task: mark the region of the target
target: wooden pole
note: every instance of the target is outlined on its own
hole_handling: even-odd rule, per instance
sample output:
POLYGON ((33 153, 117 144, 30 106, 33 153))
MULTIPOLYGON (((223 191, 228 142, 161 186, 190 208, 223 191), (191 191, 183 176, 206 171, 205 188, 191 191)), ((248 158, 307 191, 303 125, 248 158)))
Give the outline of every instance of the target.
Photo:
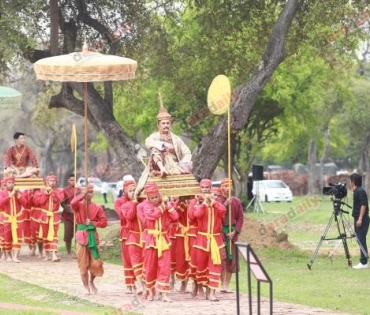
MULTIPOLYGON (((85 175, 85 181, 86 189, 87 191, 88 181, 88 175, 89 177, 88 170, 88 99, 87 82, 84 82, 84 149, 85 161, 84 165, 85 175)), ((85 220, 88 219, 88 206, 87 199, 85 199, 85 220)))
MULTIPOLYGON (((229 186, 229 197, 228 195, 229 201, 228 207, 229 215, 229 233, 233 232, 232 231, 232 222, 231 203, 231 190, 232 186, 231 181, 232 174, 231 167, 231 123, 230 106, 228 106, 228 154, 228 176, 229 182, 228 180, 229 186)), ((232 242, 230 238, 229 240, 230 244, 229 242, 230 253, 232 253, 232 242)))

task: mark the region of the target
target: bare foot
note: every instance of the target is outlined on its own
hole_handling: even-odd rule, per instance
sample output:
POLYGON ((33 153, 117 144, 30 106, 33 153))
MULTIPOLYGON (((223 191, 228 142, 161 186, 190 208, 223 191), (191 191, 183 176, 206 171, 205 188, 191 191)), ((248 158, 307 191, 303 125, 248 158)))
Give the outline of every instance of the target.
POLYGON ((186 293, 186 289, 187 285, 186 281, 182 281, 181 284, 179 292, 180 294, 184 294, 186 293))
POLYGON ((145 290, 142 295, 141 297, 141 301, 145 301, 148 297, 148 292, 149 291, 145 290))
POLYGON ((17 258, 13 258, 13 260, 12 258, 13 262, 18 263, 20 263, 22 261, 17 258))
POLYGON ((148 292, 148 296, 147 297, 148 301, 153 301, 154 299, 154 294, 153 290, 151 290, 148 292))
POLYGON ((207 301, 208 300, 210 299, 210 290, 207 286, 206 291, 205 297, 207 301))
POLYGON ((131 286, 130 286, 126 288, 125 293, 126 294, 132 294, 133 292, 133 290, 131 286))
POLYGON ((89 285, 90 289, 93 294, 97 294, 98 292, 98 290, 93 282, 90 282, 89 285))
POLYGON ((138 285, 136 290, 136 294, 139 296, 141 296, 143 293, 143 287, 139 285, 138 285))
POLYGON ((198 288, 198 284, 194 281, 192 285, 192 289, 191 294, 192 297, 196 297, 197 296, 198 288))
POLYGON ((7 257, 9 258, 6 258, 6 262, 13 262, 12 258, 11 257, 7 257))
POLYGON ((85 295, 90 295, 90 288, 88 286, 84 286, 85 291, 84 294, 85 295))
POLYGON ((53 260, 51 261, 55 262, 59 262, 61 259, 59 257, 55 257, 51 259, 53 260))
POLYGON ((165 293, 162 297, 162 302, 172 302, 172 301, 165 293))

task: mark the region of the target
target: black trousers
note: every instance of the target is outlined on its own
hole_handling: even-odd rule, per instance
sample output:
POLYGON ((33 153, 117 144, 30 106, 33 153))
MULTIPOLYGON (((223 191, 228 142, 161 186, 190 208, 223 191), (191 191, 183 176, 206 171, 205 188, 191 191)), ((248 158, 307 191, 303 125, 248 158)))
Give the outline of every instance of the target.
POLYGON ((368 260, 367 256, 368 252, 367 244, 366 241, 366 237, 368 232, 369 226, 369 215, 365 214, 362 220, 362 224, 360 227, 356 227, 357 218, 354 218, 354 224, 355 232, 360 243, 364 249, 366 253, 366 256, 361 250, 361 255, 360 262, 363 264, 367 264, 368 260))

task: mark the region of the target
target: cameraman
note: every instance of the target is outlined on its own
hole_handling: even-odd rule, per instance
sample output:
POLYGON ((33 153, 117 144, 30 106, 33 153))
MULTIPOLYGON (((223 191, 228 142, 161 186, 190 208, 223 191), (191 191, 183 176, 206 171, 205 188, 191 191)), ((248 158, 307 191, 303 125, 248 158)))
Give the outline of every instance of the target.
POLYGON ((366 238, 369 226, 369 210, 368 199, 366 191, 362 187, 362 176, 354 172, 350 177, 350 184, 353 191, 353 206, 352 215, 354 218, 354 224, 355 232, 357 236, 359 242, 362 246, 365 252, 364 254, 362 250, 360 250, 361 254, 360 263, 352 267, 355 269, 363 269, 368 268, 368 251, 367 247, 366 238))

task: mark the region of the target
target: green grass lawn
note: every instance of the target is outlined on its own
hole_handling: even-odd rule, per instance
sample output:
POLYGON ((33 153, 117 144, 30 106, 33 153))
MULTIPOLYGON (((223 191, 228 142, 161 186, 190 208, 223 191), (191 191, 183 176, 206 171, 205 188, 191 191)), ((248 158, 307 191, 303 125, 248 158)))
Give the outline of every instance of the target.
MULTIPOLYGON (((292 203, 262 203, 263 213, 246 212, 246 216, 253 218, 268 224, 273 223, 278 232, 284 231, 288 234, 290 242, 297 246, 292 250, 280 250, 272 248, 255 250, 273 282, 274 299, 283 301, 356 314, 370 314, 360 301, 364 301, 370 293, 368 282, 370 275, 370 270, 355 270, 348 267, 343 247, 342 245, 336 246, 338 240, 332 241, 324 241, 320 249, 319 255, 314 260, 311 271, 307 268, 307 264, 311 259, 313 252, 325 230, 334 211, 332 201, 326 197, 315 196, 311 197, 296 197, 292 203), (327 255, 334 250, 332 259, 327 255)), ((105 260, 115 263, 121 264, 119 244, 118 242, 105 253, 105 260)), ((359 252, 358 246, 354 239, 349 239, 348 242, 353 264, 358 264, 359 252)), ((240 275, 242 292, 247 292, 247 285, 246 264, 242 262, 240 275)), ((117 230, 117 226, 110 226, 106 229, 99 231, 102 238, 110 238, 117 230)), ((333 221, 326 237, 335 237, 339 236, 335 221, 333 221)), ((261 285, 263 296, 268 297, 268 287, 266 283, 261 285)), ((350 214, 343 214, 352 229, 352 219, 350 214)), ((342 209, 351 212, 349 208, 343 205, 342 209)), ((231 285, 235 290, 235 276, 231 285)), ((344 201, 350 205, 353 201, 349 199, 344 201)), ((253 295, 256 293, 254 281, 254 287, 253 295)))
MULTIPOLYGON (((365 302, 370 293, 370 288, 368 284, 370 276, 370 270, 355 270, 348 267, 343 246, 340 241, 337 247, 338 240, 332 241, 324 241, 320 247, 319 255, 314 259, 311 271, 306 267, 324 232, 334 211, 333 202, 326 197, 296 197, 292 203, 262 203, 264 213, 245 213, 250 217, 261 221, 268 225, 273 223, 277 230, 286 232, 289 237, 289 241, 298 247, 293 250, 280 250, 271 248, 255 250, 273 282, 274 298, 278 300, 356 314, 370 314, 370 308, 365 306, 365 302), (329 258, 329 253, 333 253, 332 259, 329 258), (287 220, 283 220, 285 216, 289 216, 287 220)), ((353 264, 357 264, 359 260, 359 249, 355 239, 347 239, 353 264)), ((343 214, 343 219, 353 229, 353 222, 350 209, 342 205, 342 210, 349 211, 349 214, 343 214)), ((336 238, 339 234, 334 220, 327 234, 327 238, 331 237, 336 238)), ((241 281, 244 281, 241 287, 246 290, 247 279, 244 261, 241 270, 241 281)), ((262 284, 262 291, 264 296, 268 297, 268 284, 262 284)), ((353 201, 349 198, 345 202, 351 206, 353 201)))
POLYGON ((32 308, 31 310, 20 310, 0 309, 0 314, 12 315, 19 314, 39 314, 43 315, 58 314, 62 310, 72 311, 84 313, 107 315, 112 315, 117 314, 115 309, 95 304, 88 301, 54 291, 45 289, 35 285, 31 285, 25 282, 15 280, 0 274, 0 284, 3 289, 0 292, 0 303, 19 304, 28 306, 32 308))

